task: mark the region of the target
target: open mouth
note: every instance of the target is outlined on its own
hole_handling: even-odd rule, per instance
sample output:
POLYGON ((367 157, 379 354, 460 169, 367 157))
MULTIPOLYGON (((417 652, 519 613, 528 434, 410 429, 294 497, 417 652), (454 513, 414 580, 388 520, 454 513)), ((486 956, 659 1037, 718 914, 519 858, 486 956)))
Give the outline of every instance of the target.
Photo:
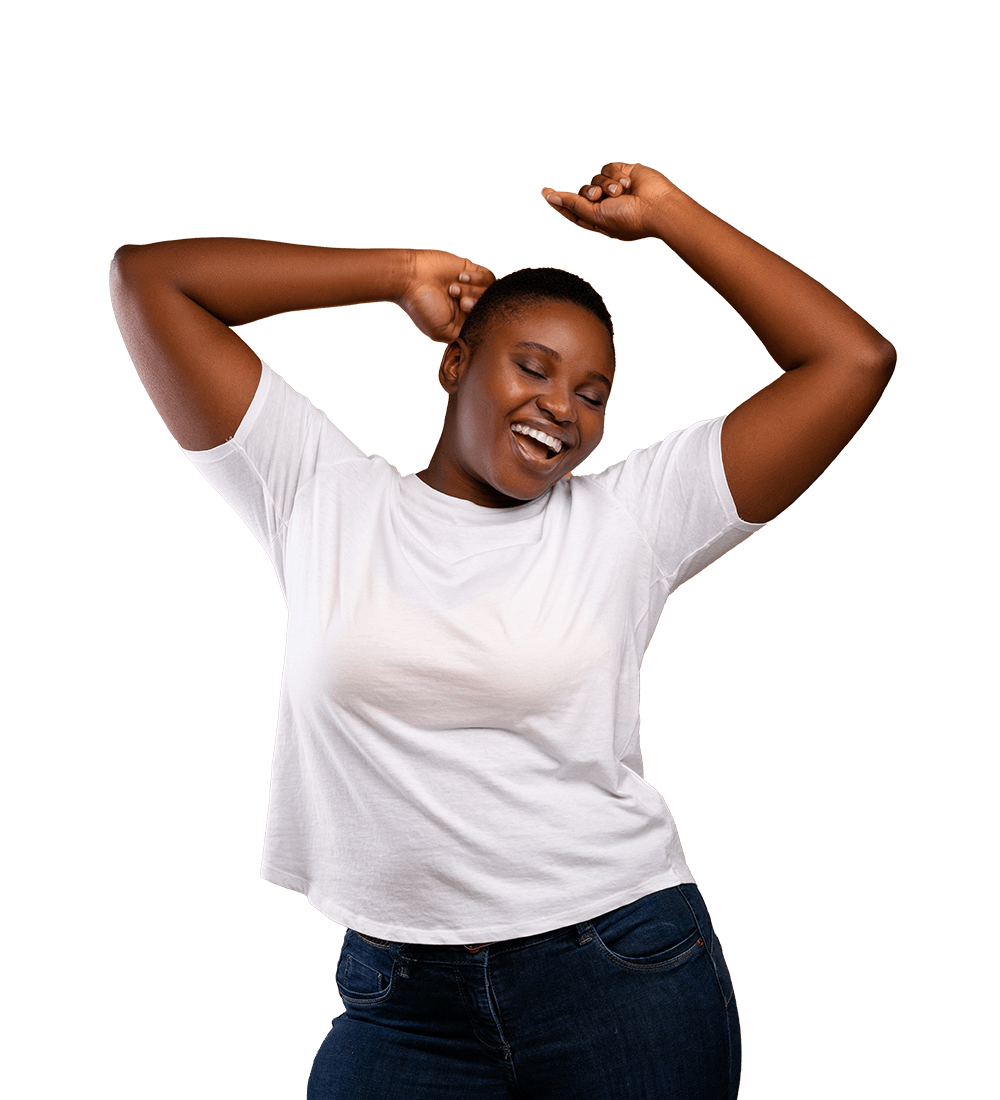
POLYGON ((564 448, 562 441, 539 430, 522 424, 514 424, 511 428, 512 433, 517 437, 517 442, 524 453, 538 461, 550 461, 558 455, 564 448))

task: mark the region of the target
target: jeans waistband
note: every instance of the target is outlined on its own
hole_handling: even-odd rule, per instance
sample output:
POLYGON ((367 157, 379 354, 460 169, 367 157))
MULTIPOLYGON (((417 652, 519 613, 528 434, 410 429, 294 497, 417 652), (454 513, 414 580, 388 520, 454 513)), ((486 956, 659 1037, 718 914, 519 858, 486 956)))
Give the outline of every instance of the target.
POLYGON ((531 946, 561 936, 570 935, 585 943, 591 932, 589 921, 575 924, 532 935, 504 940, 467 944, 424 944, 388 941, 368 936, 354 930, 354 934, 371 944, 403 958, 422 958, 430 960, 436 957, 443 958, 458 953, 470 959, 486 948, 495 948, 490 954, 494 954, 531 946))

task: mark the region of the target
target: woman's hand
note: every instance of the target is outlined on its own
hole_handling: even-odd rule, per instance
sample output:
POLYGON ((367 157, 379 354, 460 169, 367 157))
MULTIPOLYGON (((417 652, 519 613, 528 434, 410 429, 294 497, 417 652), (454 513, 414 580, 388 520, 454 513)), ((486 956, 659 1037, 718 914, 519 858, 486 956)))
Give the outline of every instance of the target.
POLYGON ((542 188, 545 199, 564 216, 582 227, 622 240, 634 240, 656 235, 651 214, 676 188, 664 175, 644 165, 614 162, 605 165, 590 183, 581 187, 578 193, 558 192, 550 188, 542 188))
POLYGON ((495 278, 491 271, 472 262, 442 251, 428 250, 414 250, 411 275, 406 281, 405 288, 397 301, 410 317, 418 329, 433 340, 447 343, 457 338, 467 316, 485 289, 495 278))

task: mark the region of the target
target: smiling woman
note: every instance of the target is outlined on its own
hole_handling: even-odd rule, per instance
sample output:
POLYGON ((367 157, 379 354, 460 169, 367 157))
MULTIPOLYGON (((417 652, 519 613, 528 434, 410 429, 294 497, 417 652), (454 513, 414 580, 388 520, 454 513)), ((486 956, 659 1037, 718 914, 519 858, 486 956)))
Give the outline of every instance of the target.
MULTIPOLYGON (((516 290, 504 298, 508 308, 474 333, 472 342, 463 337, 450 345, 441 364, 440 377, 449 399, 442 436, 427 469, 417 476, 443 493, 491 507, 505 507, 538 497, 590 455, 603 437, 605 410, 614 374, 614 347, 609 325, 592 310, 568 299, 529 297, 516 290)), ((544 284, 547 272, 529 270, 507 277, 515 287, 544 284)), ((471 314, 468 325, 473 325, 481 305, 488 309, 491 291, 504 288, 505 280, 492 284, 471 314)))
POLYGON ((639 667, 669 594, 789 505, 847 443, 879 398, 893 367, 892 347, 822 285, 713 216, 650 167, 612 162, 577 193, 544 191, 547 201, 572 223, 625 241, 651 236, 667 244, 739 311, 785 373, 730 413, 674 433, 596 474, 566 477, 600 442, 616 365, 611 320, 594 288, 566 272, 533 268, 496 281, 486 268, 443 252, 330 249, 231 239, 174 241, 118 250, 111 291, 125 342, 153 401, 190 460, 237 510, 271 556, 288 605, 288 628, 262 874, 297 892, 346 930, 337 978, 344 1007, 316 1057, 309 1083, 310 1100, 438 1100, 442 1097, 734 1100, 740 1075, 740 1037, 733 988, 717 938, 663 798, 644 780, 639 738, 639 667), (442 433, 426 470, 406 475, 360 449, 248 348, 232 327, 276 313, 380 300, 399 303, 423 333, 446 344, 439 374, 449 398, 442 433))

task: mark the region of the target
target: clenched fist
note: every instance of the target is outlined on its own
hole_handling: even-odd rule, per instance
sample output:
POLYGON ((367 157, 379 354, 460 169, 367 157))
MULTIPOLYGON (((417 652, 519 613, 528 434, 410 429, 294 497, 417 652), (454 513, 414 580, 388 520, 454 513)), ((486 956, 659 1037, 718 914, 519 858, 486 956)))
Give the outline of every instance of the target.
POLYGON ((397 300, 419 330, 433 340, 446 343, 456 339, 463 326, 465 318, 488 285, 494 281, 494 274, 484 267, 446 252, 431 250, 414 250, 411 255, 410 268, 403 292, 397 300))
POLYGON ((634 240, 655 235, 650 215, 653 209, 677 188, 662 174, 644 165, 613 162, 608 164, 576 193, 558 192, 550 188, 543 188, 542 194, 562 215, 582 227, 622 240, 634 240))

